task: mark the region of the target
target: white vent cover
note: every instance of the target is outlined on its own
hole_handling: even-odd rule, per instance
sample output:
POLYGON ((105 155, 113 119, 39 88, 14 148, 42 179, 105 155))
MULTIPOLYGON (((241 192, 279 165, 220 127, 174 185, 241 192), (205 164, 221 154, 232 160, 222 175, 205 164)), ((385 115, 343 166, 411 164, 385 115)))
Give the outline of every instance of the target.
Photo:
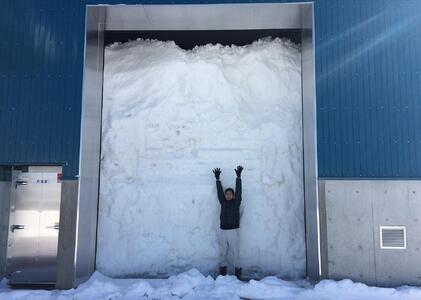
POLYGON ((406 249, 406 228, 403 226, 380 226, 380 245, 381 249, 406 249))

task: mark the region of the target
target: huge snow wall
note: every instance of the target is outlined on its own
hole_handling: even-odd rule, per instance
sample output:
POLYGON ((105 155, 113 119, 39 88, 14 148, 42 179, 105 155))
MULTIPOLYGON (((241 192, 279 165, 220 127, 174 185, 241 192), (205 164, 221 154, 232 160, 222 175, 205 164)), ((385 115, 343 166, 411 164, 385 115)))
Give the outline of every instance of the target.
POLYGON ((221 167, 223 187, 233 187, 235 180, 234 166, 243 164, 243 197, 240 236, 240 260, 246 276, 259 277, 272 274, 288 277, 299 277, 305 275, 305 250, 304 227, 302 122, 300 48, 289 41, 278 39, 261 39, 248 46, 205 45, 186 51, 170 41, 140 40, 108 46, 105 50, 102 150, 97 257, 97 269, 110 276, 141 276, 162 277, 195 267, 205 274, 215 274, 218 264, 219 205, 212 168, 221 167))

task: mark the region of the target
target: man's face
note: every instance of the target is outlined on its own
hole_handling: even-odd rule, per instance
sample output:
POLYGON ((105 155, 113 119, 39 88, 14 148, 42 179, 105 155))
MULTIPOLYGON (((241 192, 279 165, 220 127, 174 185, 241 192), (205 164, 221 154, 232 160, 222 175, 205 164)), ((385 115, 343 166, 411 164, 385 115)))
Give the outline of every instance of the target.
POLYGON ((231 200, 232 200, 234 196, 232 192, 232 190, 231 192, 230 190, 226 192, 225 195, 226 200, 230 201, 231 200))

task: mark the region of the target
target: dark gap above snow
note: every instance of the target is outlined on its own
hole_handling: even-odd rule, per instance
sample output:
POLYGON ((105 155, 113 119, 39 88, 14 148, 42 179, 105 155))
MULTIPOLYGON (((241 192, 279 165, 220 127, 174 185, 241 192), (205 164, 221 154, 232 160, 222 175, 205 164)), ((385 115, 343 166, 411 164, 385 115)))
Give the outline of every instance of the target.
POLYGON ((297 44, 301 43, 301 29, 266 29, 262 30, 202 30, 180 31, 105 31, 105 46, 117 42, 122 42, 122 43, 139 38, 146 39, 153 39, 165 41, 172 40, 182 49, 189 50, 197 46, 204 45, 209 43, 214 44, 231 45, 233 44, 239 46, 250 44, 254 41, 264 37, 281 38, 286 38, 297 44))

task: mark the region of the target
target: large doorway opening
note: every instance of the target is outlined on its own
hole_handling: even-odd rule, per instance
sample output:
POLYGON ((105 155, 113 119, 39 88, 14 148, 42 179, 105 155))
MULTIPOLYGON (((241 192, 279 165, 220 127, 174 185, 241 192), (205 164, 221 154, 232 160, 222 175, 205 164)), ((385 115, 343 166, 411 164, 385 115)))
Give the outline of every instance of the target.
MULTIPOLYGON (((212 228, 218 229, 217 199, 207 199, 213 192, 211 174, 205 184, 205 172, 210 173, 211 164, 222 164, 227 185, 231 185, 232 169, 238 161, 250 166, 249 199, 253 198, 244 209, 244 245, 243 260, 251 262, 247 266, 250 278, 272 274, 318 277, 318 251, 315 125, 314 64, 312 24, 312 4, 271 4, 112 6, 89 6, 87 14, 87 41, 85 65, 79 198, 79 222, 87 223, 87 218, 96 216, 99 180, 101 184, 99 203, 99 224, 90 219, 90 230, 78 227, 78 249, 76 253, 76 274, 82 277, 89 273, 89 268, 78 266, 78 261, 97 260, 96 266, 103 272, 116 276, 163 276, 195 266, 209 274, 216 249, 210 249, 207 256, 198 247, 195 252, 195 240, 200 246, 213 245, 212 228), (113 165, 110 155, 120 151, 114 146, 130 146, 134 139, 126 138, 114 142, 103 128, 113 123, 122 133, 133 127, 129 120, 134 113, 118 111, 111 104, 113 98, 107 89, 107 50, 116 51, 119 46, 105 50, 105 74, 103 59, 104 47, 110 42, 131 40, 135 37, 174 41, 180 48, 174 50, 189 56, 186 50, 205 43, 237 44, 229 49, 237 49, 265 36, 287 38, 298 45, 299 70, 295 81, 299 85, 296 105, 300 117, 290 124, 298 125, 299 136, 294 136, 299 146, 288 151, 297 156, 301 185, 287 184, 288 172, 284 173, 276 158, 289 156, 275 153, 283 152, 278 141, 272 145, 261 137, 268 133, 273 134, 291 133, 291 128, 279 126, 280 131, 261 129, 267 119, 276 118, 276 112, 285 111, 285 107, 276 107, 280 103, 247 103, 237 106, 229 101, 222 114, 223 127, 215 130, 227 133, 227 142, 203 131, 209 130, 209 126, 198 127, 197 120, 213 120, 215 113, 210 107, 202 108, 201 117, 193 118, 194 110, 186 109, 175 112, 167 99, 139 119, 148 120, 132 138, 146 138, 139 144, 151 148, 125 152, 130 157, 113 165), (278 211, 288 212, 292 203, 299 205, 292 211, 302 226, 300 233, 292 228, 280 228, 278 211), (278 252, 289 245, 278 236, 286 237, 296 249, 296 257, 281 256, 278 252), (260 249, 248 235, 255 226, 263 227, 254 232, 255 241, 261 239, 270 243, 260 249), (246 111, 234 123, 224 113, 230 110, 235 114, 246 107, 246 111), (180 203, 181 211, 165 205, 176 199, 187 199, 180 203), (241 138, 233 142, 232 133, 239 134, 229 128, 242 127, 241 138), (187 257, 181 247, 173 247, 181 238, 188 251, 187 257), (262 201, 275 187, 274 201, 262 201), (270 171, 277 178, 265 179, 263 169, 270 171), (266 180, 270 188, 265 192, 257 187, 266 180), (98 245, 92 235, 98 225, 98 245), (284 200, 288 194, 301 202, 284 200), (203 169, 197 175, 191 170, 197 170, 202 162, 203 169), (256 132, 246 126, 253 124, 258 128, 256 132), (131 184, 135 188, 137 195, 127 188, 131 184), (134 227, 143 226, 138 231, 130 227, 130 219, 134 227), (140 159, 146 150, 153 154, 140 159), (224 153, 214 153, 215 148, 224 149, 224 153), (102 158, 100 171, 100 152, 108 154, 102 158), (136 212, 142 217, 140 221, 133 217, 136 212), (161 223, 166 229, 155 224, 158 217, 161 223), (128 114, 120 118, 114 118, 119 113, 128 114), (186 181, 180 178, 191 177, 193 181, 186 181), (119 243, 122 251, 114 251, 119 243), (257 156, 251 149, 260 150, 257 156), (174 147, 174 142, 185 147, 174 147), (205 142, 202 137, 211 135, 205 142), (130 199, 124 204, 120 199, 130 199), (295 268, 291 265, 301 260, 295 268), (173 260, 162 259, 173 256, 173 260), (150 265, 138 263, 148 261, 150 265), (142 231, 148 225, 150 230, 142 231), (146 258, 141 258, 143 250, 146 258), (262 210, 262 204, 268 207, 262 210)), ((148 50, 142 41, 130 42, 131 47, 143 47, 144 55, 148 50)), ((194 104, 180 101, 179 106, 189 107, 194 104)), ((113 158, 123 158, 125 153, 121 152, 113 158)), ((263 91, 254 98, 268 94, 263 91)), ((157 46, 149 41, 148 47, 157 46)), ((168 74, 169 70, 164 68, 162 72, 168 74)), ((163 44, 167 51, 170 44, 163 44)), ((204 85, 204 89, 216 88, 204 85)), ((194 97, 201 93, 199 88, 194 97)))

